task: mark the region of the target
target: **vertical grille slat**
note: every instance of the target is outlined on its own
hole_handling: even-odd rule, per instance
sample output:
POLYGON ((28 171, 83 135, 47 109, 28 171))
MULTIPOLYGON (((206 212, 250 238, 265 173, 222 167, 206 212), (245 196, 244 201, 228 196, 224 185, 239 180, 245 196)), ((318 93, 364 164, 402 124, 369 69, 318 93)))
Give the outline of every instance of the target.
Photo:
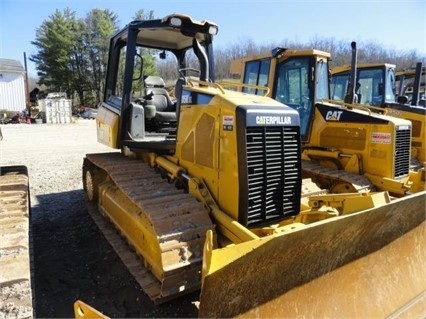
POLYGON ((394 179, 402 178, 408 176, 409 172, 410 160, 411 135, 411 129, 401 129, 396 131, 395 145, 394 168, 394 179))
POLYGON ((247 226, 258 225, 280 219, 284 217, 293 215, 298 212, 298 208, 300 204, 300 179, 301 181, 300 158, 299 127, 246 127, 246 140, 248 183, 248 199, 247 226))

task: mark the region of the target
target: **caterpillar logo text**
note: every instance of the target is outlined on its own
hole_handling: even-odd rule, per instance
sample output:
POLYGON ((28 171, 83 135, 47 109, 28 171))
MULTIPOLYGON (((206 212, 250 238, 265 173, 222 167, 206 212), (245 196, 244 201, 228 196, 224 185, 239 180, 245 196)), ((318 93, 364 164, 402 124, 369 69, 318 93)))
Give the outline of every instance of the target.
POLYGON ((339 121, 341 116, 343 112, 344 111, 328 111, 326 114, 326 120, 337 121, 339 121))
POLYGON ((291 117, 285 116, 256 116, 256 124, 261 125, 274 125, 291 124, 291 117))

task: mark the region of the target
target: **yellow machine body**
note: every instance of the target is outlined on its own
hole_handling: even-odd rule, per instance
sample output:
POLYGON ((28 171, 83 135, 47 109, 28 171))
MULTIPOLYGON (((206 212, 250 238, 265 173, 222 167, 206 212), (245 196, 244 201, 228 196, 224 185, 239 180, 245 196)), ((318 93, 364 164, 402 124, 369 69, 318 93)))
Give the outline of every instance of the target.
MULTIPOLYGON (((296 216, 265 226, 248 228, 238 223, 238 203, 237 152, 221 154, 230 160, 220 162, 220 137, 232 148, 238 149, 236 136, 231 132, 224 132, 214 119, 232 115, 232 105, 245 104, 246 100, 272 103, 268 98, 239 93, 211 88, 188 87, 187 91, 204 92, 213 95, 210 104, 197 107, 188 105, 181 108, 181 121, 199 123, 193 126, 181 125, 175 156, 159 156, 152 153, 148 156, 142 156, 144 161, 167 170, 170 177, 178 175, 181 170, 192 176, 202 176, 202 180, 194 177, 190 182, 188 192, 207 207, 216 229, 209 230, 204 244, 202 285, 200 299, 200 317, 274 317, 307 315, 318 316, 336 316, 340 314, 351 316, 378 316, 418 314, 424 311, 426 282, 420 280, 415 270, 424 256, 423 238, 425 234, 424 212, 426 193, 422 192, 392 202, 387 192, 376 193, 312 195, 296 216), (371 300, 378 294, 383 294, 383 298, 371 305, 371 300), (323 294, 324 289, 332 293, 323 294), (401 278, 401 272, 408 274, 401 278)), ((172 254, 164 254, 164 247, 157 241, 158 229, 145 219, 138 206, 115 186, 113 178, 102 183, 99 188, 99 207, 126 237, 143 259, 145 264, 159 281, 166 277, 172 254)), ((161 192, 152 184, 152 190, 145 188, 148 192, 161 192)), ((141 183, 135 175, 127 173, 135 178, 134 183, 141 183)), ((182 259, 173 262, 182 263, 182 259)))
MULTIPOLYGON (((171 15, 160 20, 134 21, 112 38, 104 101, 100 107, 97 123, 98 140, 121 152, 86 154, 83 164, 83 184, 86 196, 113 225, 141 258, 143 267, 133 275, 154 303, 162 303, 201 288, 200 317, 283 317, 292 312, 285 308, 287 296, 305 285, 313 284, 312 292, 320 291, 322 276, 354 278, 353 272, 359 273, 351 264, 414 232, 409 242, 416 248, 423 233, 415 231, 424 222, 424 204, 426 193, 420 191, 396 200, 387 191, 341 192, 333 195, 302 176, 302 157, 319 155, 302 153, 299 112, 269 97, 229 90, 207 77, 210 53, 210 34, 217 26, 209 21, 196 21, 185 15, 171 15), (140 99, 131 99, 135 62, 134 50, 127 49, 123 79, 123 93, 115 88, 120 70, 118 58, 124 56, 120 50, 136 43, 163 50, 173 51, 181 62, 185 61, 185 52, 192 49, 200 61, 200 76, 196 78, 186 77, 183 84, 176 87, 175 110, 168 113, 157 105, 154 111, 155 94, 162 92, 158 86, 140 99), (282 295, 284 300, 270 307, 282 295)), ((384 156, 391 156, 380 145, 366 146, 375 131, 392 143, 395 130, 410 128, 410 122, 386 118, 375 128, 360 125, 336 125, 364 154, 380 153, 384 156)), ((405 288, 403 280, 382 287, 383 299, 375 306, 398 309, 409 300, 416 300, 420 290, 426 287, 423 280, 407 291, 406 296, 386 305, 396 290, 405 288)), ((401 272, 412 271, 420 275, 418 249, 407 249, 407 263, 400 263, 401 272)), ((352 295, 360 308, 376 296, 378 290, 363 284, 363 288, 352 295)), ((312 314, 312 299, 296 297, 297 305, 289 304, 293 313, 312 314)), ((331 297, 347 293, 346 287, 336 285, 334 291, 321 291, 331 297)), ((361 156, 343 163, 353 171, 355 166, 363 168, 364 161, 357 162, 361 156)), ((366 265, 389 267, 387 259, 375 258, 366 265)), ((332 121, 319 126, 328 133, 317 137, 326 141, 332 121)), ((248 89, 263 90, 261 86, 246 85, 248 89)), ((345 305, 335 305, 336 312, 345 310, 345 305)), ((327 159, 331 158, 332 150, 327 148, 327 159)), ((414 314, 425 315, 422 308, 414 314)), ((321 316, 324 310, 321 306, 317 313, 321 316)), ((101 230, 108 227, 99 222, 101 230)), ((353 317, 359 312, 348 312, 353 317)))
MULTIPOLYGON (((396 152, 395 137, 399 127, 408 128, 410 124, 405 121, 392 121, 384 124, 354 123, 341 122, 338 118, 342 111, 337 108, 334 112, 335 120, 325 120, 321 115, 319 110, 316 110, 314 116, 315 119, 312 124, 312 133, 308 145, 317 145, 329 149, 337 149, 339 154, 334 157, 345 170, 359 175, 368 174, 376 176, 387 177, 395 176, 395 167, 391 165, 383 165, 384 161, 391 163, 396 152), (341 156, 342 153, 349 155, 345 156, 341 156), (351 155, 356 153, 356 157, 351 155), (392 145, 395 147, 388 147, 392 145)), ((306 150, 307 156, 311 155, 321 157, 320 151, 306 150)), ((333 165, 333 156, 332 152, 328 152, 330 159, 330 165, 333 165)), ((339 166, 334 168, 341 169, 339 166)))

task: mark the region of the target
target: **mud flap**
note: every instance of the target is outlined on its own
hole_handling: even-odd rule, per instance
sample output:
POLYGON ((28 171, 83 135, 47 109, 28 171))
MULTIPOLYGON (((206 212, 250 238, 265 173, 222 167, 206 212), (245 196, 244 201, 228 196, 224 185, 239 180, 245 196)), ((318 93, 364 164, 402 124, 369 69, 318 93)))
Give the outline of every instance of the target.
POLYGON ((199 317, 248 317, 252 318, 315 317, 425 317, 426 302, 425 291, 426 287, 425 246, 425 204, 426 192, 422 192, 393 201, 389 204, 349 215, 333 218, 310 225, 303 229, 262 238, 220 249, 209 250, 205 259, 203 284, 200 299, 199 317))

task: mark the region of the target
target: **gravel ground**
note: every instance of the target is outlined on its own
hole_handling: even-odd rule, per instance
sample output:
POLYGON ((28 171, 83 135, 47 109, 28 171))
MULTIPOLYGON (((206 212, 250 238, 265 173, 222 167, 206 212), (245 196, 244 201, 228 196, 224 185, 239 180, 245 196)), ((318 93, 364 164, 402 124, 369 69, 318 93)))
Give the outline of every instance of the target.
POLYGON ((33 250, 32 283, 34 302, 34 313, 36 318, 65 318, 74 317, 73 304, 76 300, 80 299, 111 317, 153 318, 158 317, 197 317, 197 309, 194 304, 198 299, 198 292, 156 307, 143 292, 95 225, 88 213, 82 187, 81 168, 85 153, 110 152, 110 148, 97 142, 95 121, 80 119, 71 124, 15 124, 1 125, 3 140, 0 144, 0 166, 11 165, 27 165, 29 172, 31 203, 31 217, 33 250))

